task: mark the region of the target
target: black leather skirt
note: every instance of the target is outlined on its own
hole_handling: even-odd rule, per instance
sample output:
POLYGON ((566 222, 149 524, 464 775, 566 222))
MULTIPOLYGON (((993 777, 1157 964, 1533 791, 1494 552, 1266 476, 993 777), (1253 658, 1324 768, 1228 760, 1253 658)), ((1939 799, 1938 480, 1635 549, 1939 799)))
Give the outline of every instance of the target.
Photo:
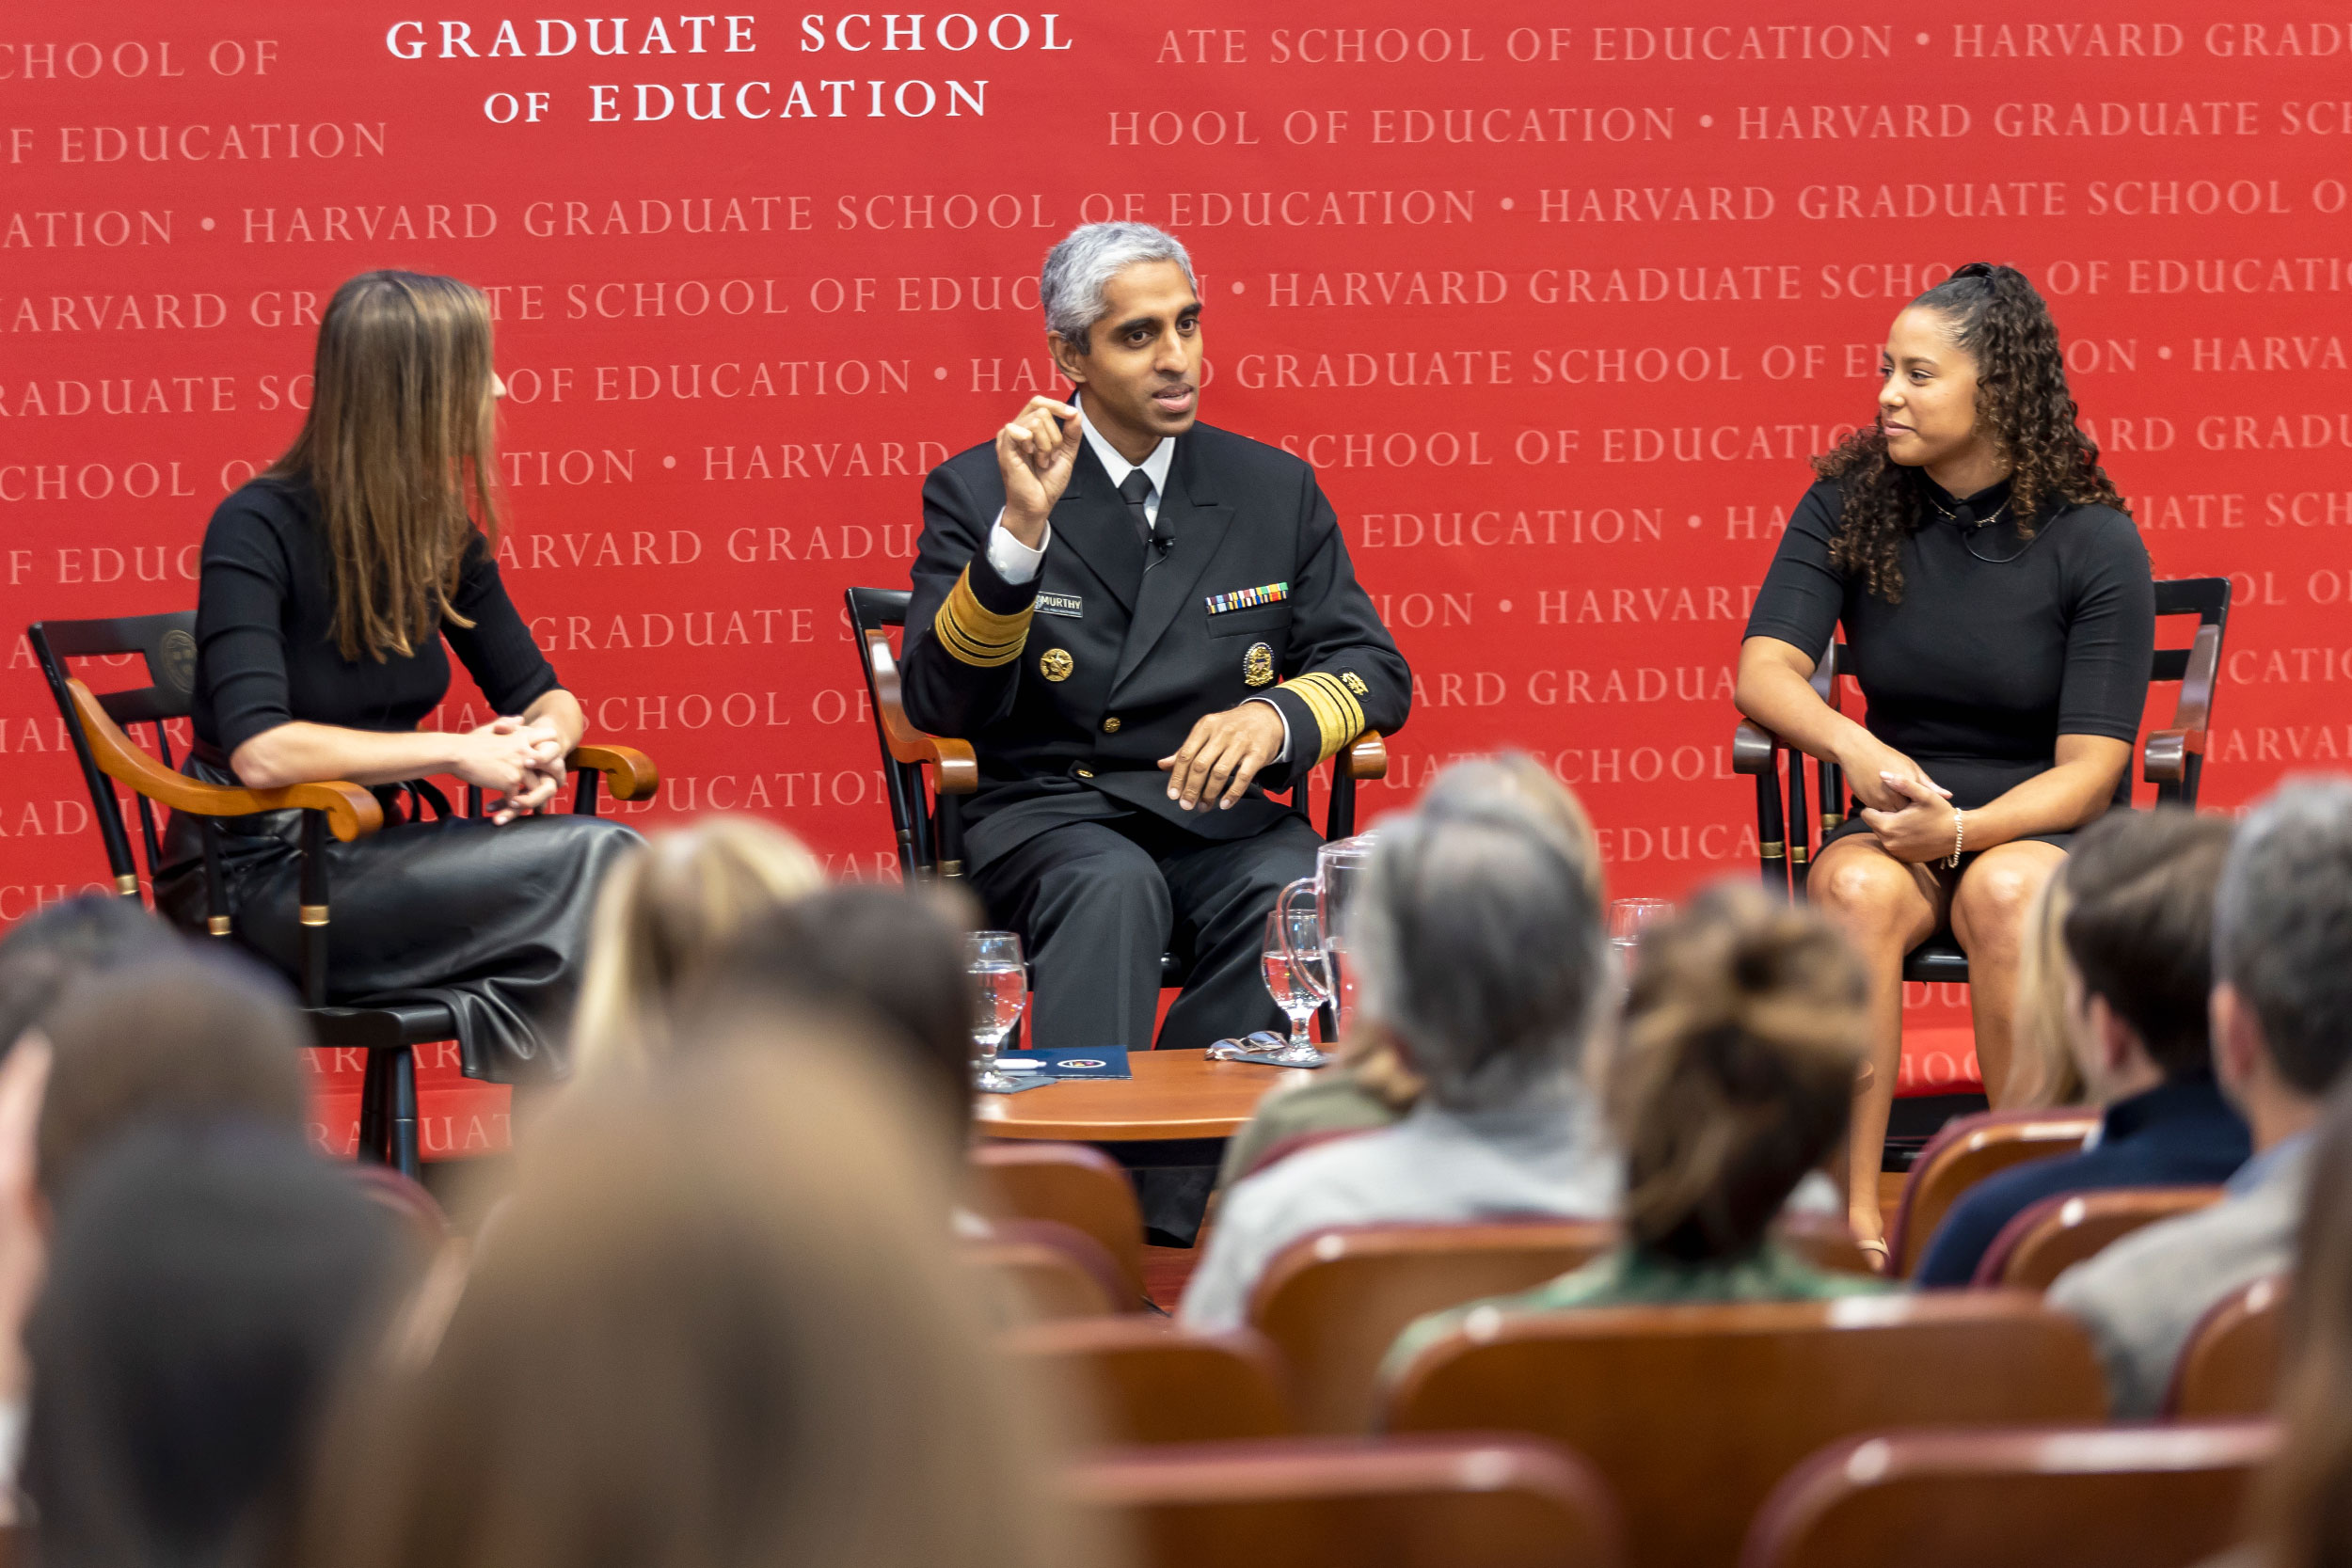
MULTIPOLYGON (((563 814, 524 817, 501 827, 480 819, 404 820, 389 808, 384 829, 353 842, 327 841, 330 935, 327 999, 344 1007, 437 1001, 455 1016, 464 1073, 499 1083, 547 1081, 567 1071, 564 1040, 585 961, 594 902, 605 874, 643 840, 633 830, 609 819, 563 814)), ((224 881, 236 941, 291 977, 297 974, 301 812, 292 810, 222 822, 224 881)), ((195 933, 205 931, 207 908, 199 822, 174 813, 167 828, 164 869, 155 889, 158 911, 195 933)), ((235 785, 228 771, 191 758, 183 770, 208 783, 235 785)), ((392 808, 412 798, 388 787, 375 793, 392 808)))

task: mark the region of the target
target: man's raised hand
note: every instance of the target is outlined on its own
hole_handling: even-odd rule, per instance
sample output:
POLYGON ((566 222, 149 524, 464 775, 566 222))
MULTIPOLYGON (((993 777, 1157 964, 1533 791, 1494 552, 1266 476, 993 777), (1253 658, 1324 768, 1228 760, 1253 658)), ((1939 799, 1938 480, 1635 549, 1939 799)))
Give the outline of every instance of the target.
POLYGON ((1006 495, 1004 525, 1023 545, 1035 548, 1042 543, 1047 518, 1067 487, 1083 434, 1076 407, 1043 396, 1036 396, 996 434, 995 450, 1006 495))

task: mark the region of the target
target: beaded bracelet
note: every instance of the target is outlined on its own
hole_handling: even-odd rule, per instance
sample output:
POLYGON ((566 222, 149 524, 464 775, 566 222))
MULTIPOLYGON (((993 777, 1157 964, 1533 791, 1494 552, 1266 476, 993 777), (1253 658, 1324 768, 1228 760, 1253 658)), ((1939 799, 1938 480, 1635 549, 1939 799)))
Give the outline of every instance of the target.
POLYGON ((1954 848, 1949 857, 1944 863, 1947 868, 1957 868, 1962 855, 1964 837, 1964 813, 1959 808, 1954 808, 1955 827, 1955 840, 1954 848))

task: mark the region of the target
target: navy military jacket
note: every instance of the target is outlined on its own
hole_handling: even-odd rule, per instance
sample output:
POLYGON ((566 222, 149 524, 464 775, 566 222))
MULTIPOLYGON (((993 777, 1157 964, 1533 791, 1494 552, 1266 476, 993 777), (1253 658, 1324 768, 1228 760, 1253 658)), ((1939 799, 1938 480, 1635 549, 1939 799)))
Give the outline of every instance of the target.
POLYGON ((1200 423, 1177 439, 1151 549, 1090 447, 1082 442, 1068 488, 1051 515, 1051 541, 1038 577, 1016 587, 988 563, 985 543, 1005 501, 993 442, 959 453, 929 474, 901 665, 904 706, 918 728, 972 741, 978 754, 981 786, 964 810, 966 863, 977 867, 1057 824, 1146 810, 1203 838, 1228 840, 1262 832, 1291 807, 1268 799, 1369 728, 1391 734, 1404 722, 1410 702, 1410 672, 1355 577, 1333 511, 1307 464, 1275 448, 1200 423), (1156 762, 1179 749, 1199 718, 1267 696, 1289 723, 1290 761, 1267 767, 1231 811, 1180 809, 1156 762))

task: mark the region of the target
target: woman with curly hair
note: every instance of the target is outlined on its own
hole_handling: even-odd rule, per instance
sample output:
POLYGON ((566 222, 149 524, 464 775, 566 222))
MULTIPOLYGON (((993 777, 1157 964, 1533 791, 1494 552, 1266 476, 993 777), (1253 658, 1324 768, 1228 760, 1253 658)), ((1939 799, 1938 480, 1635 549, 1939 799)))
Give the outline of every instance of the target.
POLYGON ((1819 478, 1793 513, 1745 632, 1735 700, 1743 712, 1798 750, 1839 765, 1862 810, 1828 834, 1812 865, 1808 895, 1851 935, 1872 974, 1872 1070, 1859 1090, 1850 1142, 1849 1218, 1866 1245, 1882 1236, 1877 1179, 1899 1053, 1901 960, 1909 950, 1947 926, 1969 957, 1980 1072, 1995 1105, 2005 1101, 2025 913, 2080 828, 2129 796, 2128 760, 2146 696, 2153 641, 2153 582, 2147 553, 2092 441, 2078 429, 2057 332, 2042 298, 2014 268, 1971 262, 1897 316, 1883 358, 1878 420, 1815 462, 1819 478), (1867 706, 1866 725, 1838 715, 1807 684, 1839 625, 1867 706))

